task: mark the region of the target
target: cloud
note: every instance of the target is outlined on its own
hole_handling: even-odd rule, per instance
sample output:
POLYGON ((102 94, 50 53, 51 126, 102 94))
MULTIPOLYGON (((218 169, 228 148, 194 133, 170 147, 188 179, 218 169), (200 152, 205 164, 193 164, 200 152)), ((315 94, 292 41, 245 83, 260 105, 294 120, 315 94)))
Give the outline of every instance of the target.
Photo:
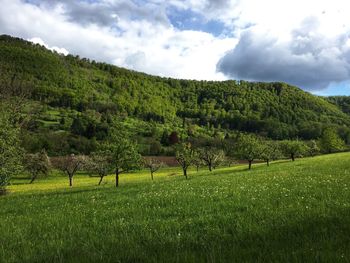
POLYGON ((217 64, 217 70, 232 78, 256 81, 284 81, 312 91, 324 89, 336 83, 344 83, 350 81, 350 27, 347 22, 348 16, 349 4, 345 1, 336 0, 331 3, 324 1, 313 1, 303 2, 298 0, 292 1, 281 1, 271 0, 263 1, 247 0, 239 5, 241 17, 234 22, 239 31, 239 40, 237 45, 223 56, 217 64), (248 28, 243 27, 248 22, 252 24, 248 28), (256 5, 254 10, 252 5, 256 5))
POLYGON ((128 68, 156 75, 180 78, 218 80, 230 78, 258 81, 284 81, 314 92, 332 86, 332 91, 337 84, 341 90, 350 80, 350 25, 348 21, 350 5, 347 0, 283 0, 174 0, 82 0, 78 1, 62 0, 0 0, 0 32, 28 39, 38 38, 49 48, 60 47, 66 49, 55 49, 128 68))
POLYGON ((41 39, 36 37, 34 38, 29 39, 27 40, 36 44, 38 44, 45 47, 46 48, 53 51, 56 51, 57 53, 65 55, 65 56, 69 54, 69 50, 68 52, 65 48, 60 48, 55 46, 51 47, 50 47, 41 39))
MULTIPOLYGON (((155 23, 151 16, 163 7, 148 12, 150 18, 139 16, 135 20, 132 10, 129 15, 118 12, 118 18, 111 25, 102 18, 95 18, 100 22, 95 22, 79 15, 72 15, 73 5, 68 6, 62 1, 41 1, 26 3, 19 0, 0 0, 1 5, 0 14, 0 32, 28 39, 40 39, 47 47, 63 47, 72 54, 81 56, 156 75, 179 78, 202 79, 227 79, 222 73, 216 71, 215 66, 218 59, 234 45, 234 39, 228 38, 217 38, 212 34, 199 31, 179 30, 167 23, 155 23)), ((111 5, 120 4, 124 1, 108 1, 98 2, 98 8, 102 8, 101 5, 111 5)), ((157 5, 151 1, 146 6, 157 5)), ((91 8, 97 8, 93 3, 91 8)), ((81 12, 86 14, 86 10, 81 12)))

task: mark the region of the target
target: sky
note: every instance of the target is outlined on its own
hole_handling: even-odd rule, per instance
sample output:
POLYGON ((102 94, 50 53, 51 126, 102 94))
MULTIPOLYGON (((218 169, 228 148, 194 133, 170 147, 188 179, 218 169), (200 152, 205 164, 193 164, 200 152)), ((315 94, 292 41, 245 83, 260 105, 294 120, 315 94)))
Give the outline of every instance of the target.
POLYGON ((0 0, 0 34, 6 34, 22 38, 45 46, 60 53, 76 55, 159 76, 188 79, 211 80, 241 79, 252 81, 283 81, 318 95, 350 95, 350 1, 345 0, 200 0, 101 0, 0 0))

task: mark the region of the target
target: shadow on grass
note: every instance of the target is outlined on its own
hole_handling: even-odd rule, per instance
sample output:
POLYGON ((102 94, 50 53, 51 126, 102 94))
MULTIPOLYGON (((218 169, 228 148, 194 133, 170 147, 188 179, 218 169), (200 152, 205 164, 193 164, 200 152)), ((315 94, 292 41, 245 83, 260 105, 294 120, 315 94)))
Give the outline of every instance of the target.
MULTIPOLYGON (((40 255, 33 253, 32 262, 51 262, 59 252, 61 262, 347 262, 350 255, 350 240, 349 236, 350 230, 349 210, 338 211, 337 215, 325 217, 310 217, 285 225, 277 223, 266 225, 265 231, 258 233, 251 232, 248 228, 238 231, 236 225, 226 225, 224 230, 220 233, 194 231, 193 234, 199 238, 188 236, 182 239, 173 238, 160 239, 157 233, 141 236, 137 233, 138 229, 129 232, 117 239, 103 238, 103 242, 95 241, 94 251, 82 247, 77 243, 71 247, 67 246, 59 251, 53 248, 40 255), (128 239, 128 244, 123 240, 128 239)), ((80 232, 76 232, 74 236, 70 238, 77 238, 80 232)))

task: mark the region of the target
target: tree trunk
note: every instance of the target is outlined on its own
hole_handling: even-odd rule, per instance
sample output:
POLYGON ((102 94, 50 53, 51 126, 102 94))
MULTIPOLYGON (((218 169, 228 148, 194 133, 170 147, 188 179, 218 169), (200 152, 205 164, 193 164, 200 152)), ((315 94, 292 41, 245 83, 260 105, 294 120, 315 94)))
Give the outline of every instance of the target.
POLYGON ((153 182, 154 177, 153 176, 153 172, 151 170, 151 178, 153 182))
POLYGON ((33 183, 36 178, 36 176, 32 176, 30 183, 31 185, 33 183))
POLYGON ((269 160, 269 159, 266 160, 267 166, 269 166, 270 165, 269 160))
POLYGON ((209 171, 211 172, 212 170, 212 165, 210 163, 208 166, 209 171))
POLYGON ((186 179, 188 179, 187 176, 187 168, 183 168, 183 172, 186 179))
POLYGON ((252 165, 252 160, 248 160, 249 164, 249 171, 251 169, 252 165))
POLYGON ((198 173, 199 169, 199 165, 196 166, 196 170, 198 173))
POLYGON ((73 177, 71 176, 69 176, 69 186, 72 187, 73 185, 73 177))
POLYGON ((119 185, 119 171, 117 168, 115 174, 116 183, 116 187, 120 186, 119 185))
POLYGON ((103 176, 100 176, 100 180, 98 184, 99 185, 101 185, 103 178, 103 176))
POLYGON ((295 157, 294 154, 291 154, 291 157, 292 161, 295 161, 295 157))

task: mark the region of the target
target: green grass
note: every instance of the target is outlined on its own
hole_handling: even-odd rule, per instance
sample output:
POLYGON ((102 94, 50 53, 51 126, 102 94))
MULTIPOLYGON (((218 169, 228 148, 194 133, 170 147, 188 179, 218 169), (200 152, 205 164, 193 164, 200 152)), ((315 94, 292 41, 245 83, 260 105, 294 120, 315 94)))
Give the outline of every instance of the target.
POLYGON ((24 183, 29 180, 16 179, 10 188, 11 194, 0 198, 0 262, 263 262, 350 262, 350 153, 343 153, 272 164, 269 168, 264 165, 254 165, 252 171, 247 171, 245 166, 219 169, 211 173, 203 170, 199 172, 191 171, 189 180, 185 180, 178 169, 170 168, 156 174, 154 183, 146 171, 123 175, 119 189, 114 188, 113 176, 109 177, 101 187, 96 186, 98 179, 81 174, 76 177, 72 189, 67 188, 68 180, 58 174, 30 185, 24 183))

